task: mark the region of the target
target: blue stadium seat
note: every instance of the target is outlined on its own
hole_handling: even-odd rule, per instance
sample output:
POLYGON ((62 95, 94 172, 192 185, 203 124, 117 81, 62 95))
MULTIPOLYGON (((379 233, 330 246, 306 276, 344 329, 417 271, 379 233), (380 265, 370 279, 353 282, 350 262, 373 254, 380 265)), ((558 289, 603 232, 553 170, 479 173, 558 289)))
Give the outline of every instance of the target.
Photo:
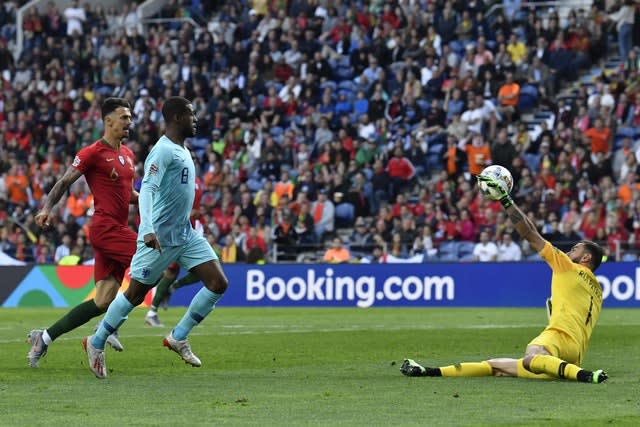
POLYGON ((442 163, 442 159, 440 155, 434 154, 428 154, 426 160, 427 167, 427 171, 432 172, 441 170, 443 166, 442 163))
POLYGON ((468 255, 472 256, 475 245, 475 243, 471 241, 460 241, 458 247, 458 253, 460 257, 464 257, 468 255))
POLYGON ((335 215, 336 219, 341 219, 349 223, 351 223, 355 218, 355 210, 354 206, 350 203, 340 203, 335 206, 335 215))
POLYGON ((282 127, 276 126, 271 128, 270 129, 270 135, 275 139, 279 139, 284 134, 284 130, 282 127))
POLYGON ((632 142, 636 137, 636 132, 634 128, 628 127, 621 127, 623 128, 618 128, 616 133, 614 137, 614 149, 618 149, 622 147, 624 138, 631 138, 632 142))
POLYGON ((320 84, 320 88, 323 90, 327 88, 327 87, 331 88, 334 93, 337 87, 337 83, 335 81, 331 80, 328 80, 320 84))
POLYGON ((522 111, 527 111, 532 109, 536 107, 537 103, 538 93, 536 88, 530 85, 525 85, 521 88, 520 95, 518 105, 518 109, 522 111))
POLYGON ((433 144, 428 147, 428 155, 434 155, 441 156, 444 150, 444 144, 433 144))
POLYGON ((616 137, 619 136, 623 138, 625 137, 634 138, 636 134, 636 130, 634 128, 628 127, 622 127, 618 128, 616 133, 616 137))
POLYGON ((351 66, 350 61, 350 57, 346 55, 344 55, 339 58, 337 63, 338 65, 338 67, 349 67, 351 66))
POLYGON ((439 260, 442 261, 455 262, 459 261, 458 255, 450 253, 446 253, 446 254, 439 255, 439 260))
POLYGON ((352 79, 353 75, 351 68, 349 67, 339 66, 336 71, 336 76, 338 80, 339 81, 343 81, 352 79))
POLYGON ((430 103, 428 100, 424 99, 417 99, 416 102, 419 107, 425 112, 429 111, 430 107, 430 103))
POLYGON ((449 43, 451 50, 459 56, 464 56, 465 50, 465 46, 460 42, 456 40, 454 40, 449 43))
POLYGON ((356 99, 355 94, 351 92, 347 91, 340 91, 339 94, 343 94, 346 96, 346 100, 351 104, 351 109, 353 112, 354 103, 356 99))
POLYGON ((350 80, 344 80, 346 81, 341 81, 338 85, 338 89, 342 90, 346 90, 355 93, 357 90, 356 86, 354 82, 350 80))
POLYGON ((448 258, 448 259, 452 258, 456 260, 458 259, 458 242, 454 241, 446 241, 441 243, 438 249, 439 258, 442 260, 444 258, 448 258))

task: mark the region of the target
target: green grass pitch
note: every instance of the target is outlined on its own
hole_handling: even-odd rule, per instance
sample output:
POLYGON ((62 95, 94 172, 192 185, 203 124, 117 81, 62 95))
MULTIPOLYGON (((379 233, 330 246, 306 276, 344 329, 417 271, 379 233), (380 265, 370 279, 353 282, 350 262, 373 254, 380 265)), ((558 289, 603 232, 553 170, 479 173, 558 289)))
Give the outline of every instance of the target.
POLYGON ((57 340, 37 370, 27 367, 25 337, 30 328, 47 326, 66 311, 58 309, 0 309, 0 426, 200 426, 217 425, 292 426, 434 426, 475 425, 498 426, 545 425, 563 426, 640 425, 640 309, 604 309, 583 365, 587 368, 603 368, 611 375, 608 383, 596 385, 559 381, 541 381, 506 378, 406 378, 398 371, 404 356, 433 365, 482 360, 494 356, 520 356, 527 342, 542 329, 546 321, 544 309, 422 309, 228 308, 221 306, 191 334, 192 348, 204 363, 200 369, 187 366, 174 354, 161 346, 162 337, 181 316, 185 308, 172 308, 159 314, 167 328, 155 329, 143 326, 144 309, 136 309, 121 330, 124 354, 107 349, 108 380, 98 380, 89 372, 80 337, 91 333, 94 324, 87 325, 57 340))

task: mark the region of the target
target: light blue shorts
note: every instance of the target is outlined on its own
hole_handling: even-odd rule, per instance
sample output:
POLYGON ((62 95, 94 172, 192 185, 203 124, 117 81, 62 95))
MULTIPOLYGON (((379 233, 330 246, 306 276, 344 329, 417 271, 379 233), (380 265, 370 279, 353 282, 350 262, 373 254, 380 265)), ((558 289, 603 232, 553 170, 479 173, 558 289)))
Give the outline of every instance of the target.
POLYGON ((186 270, 189 270, 203 263, 213 260, 218 260, 217 256, 206 239, 203 236, 193 233, 191 240, 180 246, 170 246, 162 248, 162 252, 148 247, 141 241, 137 241, 137 250, 131 261, 130 272, 131 277, 141 283, 152 286, 157 282, 165 270, 171 263, 176 262, 186 270))

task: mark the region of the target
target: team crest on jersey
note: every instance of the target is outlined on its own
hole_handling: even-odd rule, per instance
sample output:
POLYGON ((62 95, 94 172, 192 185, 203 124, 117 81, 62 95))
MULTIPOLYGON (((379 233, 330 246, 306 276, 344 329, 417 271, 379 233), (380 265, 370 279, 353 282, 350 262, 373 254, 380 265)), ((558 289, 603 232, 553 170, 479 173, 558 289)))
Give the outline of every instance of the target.
POLYGON ((79 157, 79 156, 76 155, 73 161, 72 166, 76 167, 80 165, 81 161, 79 157))
POLYGON ((120 155, 118 157, 119 161, 123 167, 125 165, 125 161, 124 156, 120 155))

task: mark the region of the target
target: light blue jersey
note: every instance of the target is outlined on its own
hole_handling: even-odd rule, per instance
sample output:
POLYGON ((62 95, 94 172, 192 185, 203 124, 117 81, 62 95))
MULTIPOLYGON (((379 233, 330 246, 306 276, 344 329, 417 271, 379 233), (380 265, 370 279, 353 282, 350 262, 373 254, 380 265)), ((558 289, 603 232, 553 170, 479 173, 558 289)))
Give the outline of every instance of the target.
POLYGON ((190 216, 195 195, 195 169, 191 154, 188 149, 173 142, 164 134, 155 145, 147 157, 144 167, 145 172, 140 191, 139 204, 141 220, 138 235, 138 242, 143 241, 144 235, 154 232, 161 246, 178 246, 187 243, 192 237, 194 231, 190 222, 190 216))

